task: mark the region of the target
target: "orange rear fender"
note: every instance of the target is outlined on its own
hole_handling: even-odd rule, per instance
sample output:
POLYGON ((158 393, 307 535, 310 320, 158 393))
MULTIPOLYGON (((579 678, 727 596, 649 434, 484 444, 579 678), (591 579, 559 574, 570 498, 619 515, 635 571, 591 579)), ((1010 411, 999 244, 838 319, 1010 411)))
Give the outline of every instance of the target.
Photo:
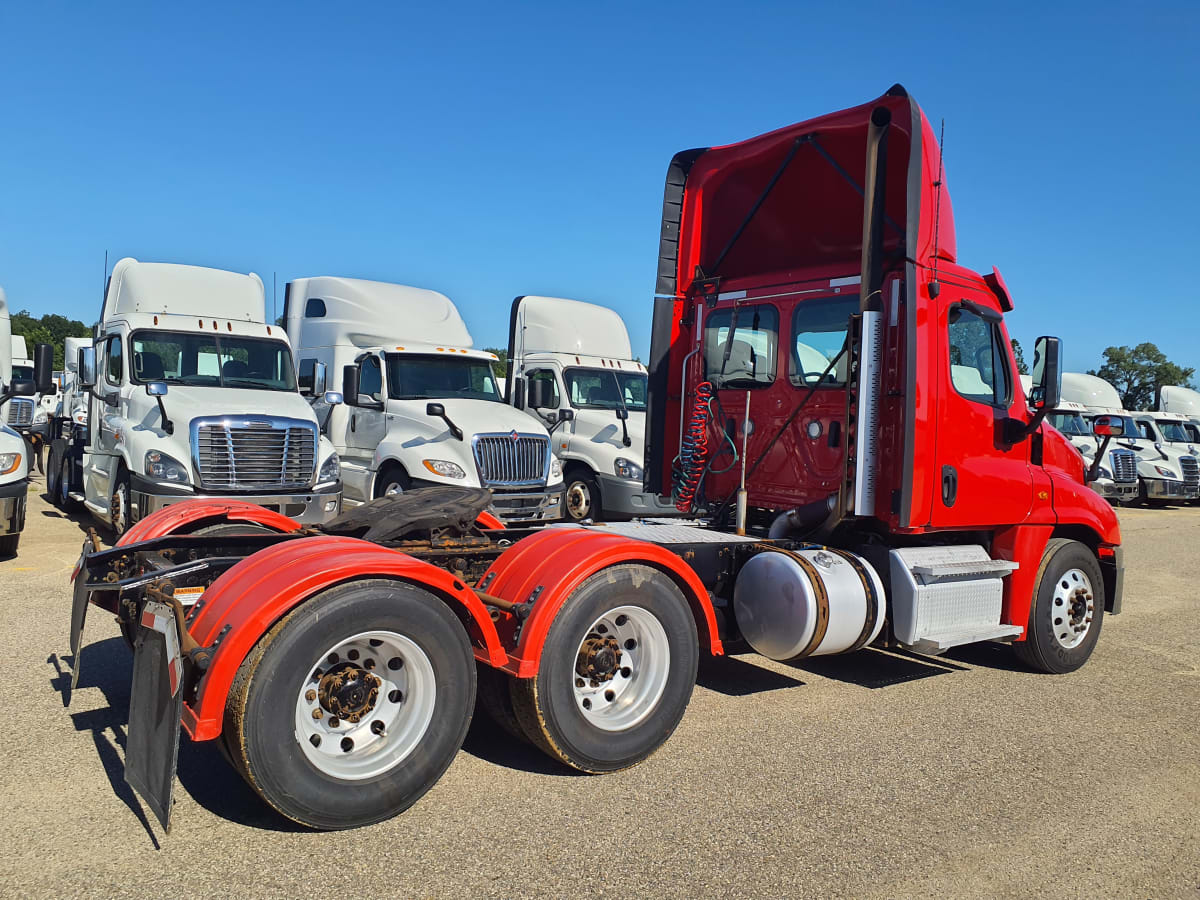
POLYGON ((469 587, 449 572, 399 552, 353 538, 326 536, 296 539, 261 550, 236 564, 219 578, 205 592, 189 623, 189 631, 201 646, 217 645, 210 664, 198 687, 195 702, 184 707, 183 724, 195 741, 216 738, 221 732, 225 705, 236 672, 255 644, 282 617, 310 597, 333 585, 361 578, 394 578, 411 582, 440 597, 463 618, 478 659, 500 668, 509 661, 486 608, 469 587))
POLYGON ((300 524, 286 516, 245 501, 226 499, 219 500, 201 499, 192 499, 169 505, 142 519, 130 528, 117 543, 121 546, 161 537, 178 532, 206 519, 222 519, 228 521, 257 523, 286 534, 300 529, 300 524))
POLYGON ((533 602, 533 608, 522 626, 517 646, 510 651, 506 670, 519 677, 533 677, 538 671, 542 649, 552 623, 562 605, 578 586, 602 569, 619 564, 641 564, 660 570, 674 581, 688 601, 696 621, 700 641, 714 656, 723 654, 716 618, 707 590, 694 571, 677 555, 657 545, 585 528, 550 528, 521 540, 493 563, 481 582, 481 590, 514 603, 533 602))

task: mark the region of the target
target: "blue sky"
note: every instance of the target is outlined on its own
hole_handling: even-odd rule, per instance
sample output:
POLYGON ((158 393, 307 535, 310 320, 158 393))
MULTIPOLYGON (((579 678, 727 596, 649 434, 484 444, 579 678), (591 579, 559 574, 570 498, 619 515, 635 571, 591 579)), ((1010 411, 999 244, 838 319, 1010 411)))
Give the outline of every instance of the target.
POLYGON ((1200 369, 1200 317, 1189 272, 1200 244, 1200 4, 924 4, 905 15, 898 4, 611 3, 607 4, 80 4, 4 3, 0 13, 0 278, 12 309, 62 313, 91 323, 99 311, 104 254, 258 271, 267 285, 303 275, 336 274, 393 281, 442 290, 457 302, 479 346, 505 342, 510 298, 529 292, 591 299, 619 310, 643 359, 647 352, 664 171, 675 150, 730 142, 878 96, 897 80, 914 94, 933 123, 945 116, 947 181, 955 202, 960 261, 984 272, 999 265, 1016 300, 1009 331, 1028 347, 1039 333, 1062 335, 1071 370, 1096 366, 1105 345, 1154 341, 1174 360, 1200 369))

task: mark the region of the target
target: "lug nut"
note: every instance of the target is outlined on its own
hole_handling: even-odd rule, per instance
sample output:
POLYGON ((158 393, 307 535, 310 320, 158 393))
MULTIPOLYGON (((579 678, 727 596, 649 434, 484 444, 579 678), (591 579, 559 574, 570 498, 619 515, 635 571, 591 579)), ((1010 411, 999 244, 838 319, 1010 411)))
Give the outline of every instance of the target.
POLYGON ((350 752, 354 747, 354 741, 349 737, 344 737, 341 742, 341 749, 345 752, 350 752))
POLYGON ((625 649, 632 650, 636 648, 637 644, 635 639, 630 638, 625 641, 624 644, 625 649))
POLYGON ((337 728, 340 724, 339 718, 335 717, 331 717, 328 721, 328 725, 332 728, 337 728))
POLYGON ((311 702, 315 700, 317 696, 316 691, 310 689, 306 692, 305 697, 306 701, 311 702))
POLYGON ((322 709, 318 707, 312 710, 312 716, 314 720, 320 720, 324 714, 322 709))
POLYGON ((309 739, 311 745, 315 747, 319 747, 321 743, 321 739, 320 735, 312 734, 309 739))
POLYGON ((385 727, 383 720, 376 720, 372 722, 370 727, 372 732, 377 735, 381 735, 384 733, 385 727))
POLYGON ((359 653, 357 649, 350 649, 347 654, 348 658, 351 660, 357 660, 359 657, 359 653))

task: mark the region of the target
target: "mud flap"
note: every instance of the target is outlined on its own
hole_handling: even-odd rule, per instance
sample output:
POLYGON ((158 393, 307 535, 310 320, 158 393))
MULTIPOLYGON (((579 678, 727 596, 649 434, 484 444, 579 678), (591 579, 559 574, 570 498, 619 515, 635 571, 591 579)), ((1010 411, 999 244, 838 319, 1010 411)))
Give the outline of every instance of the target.
POLYGON ((82 634, 86 618, 89 596, 89 592, 86 587, 87 581, 87 572, 85 566, 88 545, 85 542, 85 548, 76 567, 74 579, 71 618, 70 645, 72 656, 72 674, 70 688, 65 704, 69 705, 76 687, 81 669, 80 655, 82 644, 82 634))
POLYGON ((172 610, 164 604, 151 601, 146 603, 135 644, 125 764, 125 780, 142 798, 168 833, 180 739, 183 692, 181 688, 182 666, 177 628, 172 610))

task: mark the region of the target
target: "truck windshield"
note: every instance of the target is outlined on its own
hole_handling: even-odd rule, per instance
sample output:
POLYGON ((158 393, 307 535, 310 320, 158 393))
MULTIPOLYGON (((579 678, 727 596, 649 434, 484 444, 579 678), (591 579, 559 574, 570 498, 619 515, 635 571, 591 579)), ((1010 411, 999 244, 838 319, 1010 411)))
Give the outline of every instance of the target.
POLYGON ((490 363, 487 359, 410 354, 388 354, 387 359, 387 386, 389 398, 399 400, 458 398, 503 402, 490 363))
POLYGON ((574 408, 615 409, 621 408, 623 399, 625 407, 631 411, 645 411, 647 376, 640 373, 628 373, 604 369, 580 368, 569 368, 564 371, 564 379, 571 404, 574 408))
POLYGON ((1093 434, 1082 416, 1077 413, 1054 412, 1049 415, 1050 423, 1065 436, 1088 436, 1093 434))
POLYGON ((1185 430, 1181 423, 1158 420, 1158 425, 1166 442, 1187 442, 1189 439, 1185 430))
POLYGON ((161 382, 191 386, 215 386, 292 392, 296 390, 295 372, 289 347, 282 341, 229 335, 144 330, 133 333, 130 340, 133 362, 131 375, 134 383, 161 382))

